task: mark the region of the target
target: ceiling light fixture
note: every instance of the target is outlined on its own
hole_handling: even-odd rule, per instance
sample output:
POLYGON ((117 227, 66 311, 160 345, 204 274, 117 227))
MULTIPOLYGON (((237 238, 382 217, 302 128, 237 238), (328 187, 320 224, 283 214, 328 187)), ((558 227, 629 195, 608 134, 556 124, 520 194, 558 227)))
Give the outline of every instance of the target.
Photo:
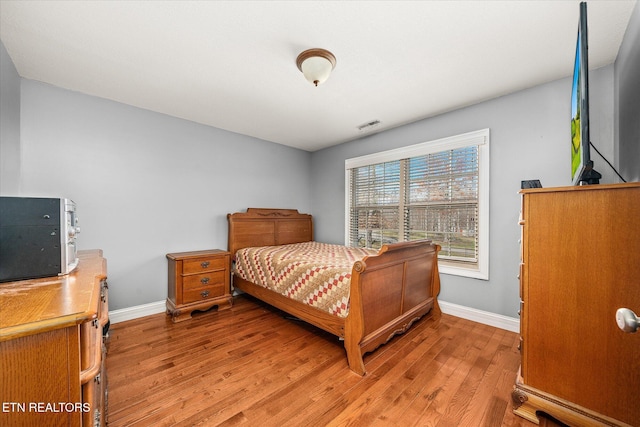
POLYGON ((313 48, 304 51, 298 55, 296 62, 297 67, 304 75, 307 80, 317 86, 325 82, 336 64, 336 58, 332 53, 324 49, 318 48, 313 48))

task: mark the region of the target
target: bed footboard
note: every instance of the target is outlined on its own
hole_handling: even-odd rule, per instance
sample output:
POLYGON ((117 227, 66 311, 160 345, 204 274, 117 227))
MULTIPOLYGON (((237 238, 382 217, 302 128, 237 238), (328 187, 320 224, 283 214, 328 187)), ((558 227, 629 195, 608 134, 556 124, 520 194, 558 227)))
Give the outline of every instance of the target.
POLYGON ((415 241, 384 245, 377 255, 367 257, 353 266, 350 293, 350 310, 345 322, 345 345, 350 369, 361 375, 366 374, 362 355, 389 341, 394 335, 405 332, 415 321, 427 314, 435 318, 439 317, 441 313, 437 299, 440 289, 437 257, 440 247, 428 240, 415 241))

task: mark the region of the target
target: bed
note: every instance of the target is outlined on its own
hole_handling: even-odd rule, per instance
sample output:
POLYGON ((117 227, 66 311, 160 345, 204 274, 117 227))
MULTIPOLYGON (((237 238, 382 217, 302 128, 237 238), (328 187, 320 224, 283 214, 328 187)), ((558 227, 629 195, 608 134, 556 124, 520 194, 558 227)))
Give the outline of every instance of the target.
MULTIPOLYGON (((228 214, 228 249, 232 256, 233 287, 257 298, 299 319, 311 324, 343 339, 349 368, 358 375, 365 375, 364 354, 372 351, 398 334, 405 332, 414 322, 424 316, 438 318, 441 313, 437 299, 440 289, 437 257, 440 247, 428 240, 421 240, 383 245, 378 252, 353 252, 330 245, 326 247, 313 241, 313 224, 311 215, 299 213, 296 209, 272 209, 250 208, 245 212, 228 214), (291 298, 292 283, 302 283, 305 279, 293 279, 289 276, 288 291, 272 290, 258 279, 262 274, 247 274, 248 267, 240 265, 243 260, 256 259, 258 252, 272 254, 272 261, 254 261, 273 278, 287 274, 284 268, 312 261, 300 261, 291 254, 296 245, 307 249, 303 251, 313 253, 317 248, 330 258, 340 251, 346 250, 352 258, 352 265, 345 272, 334 275, 339 284, 347 287, 345 302, 343 293, 336 303, 326 304, 330 309, 309 304, 311 293, 307 293, 306 302, 291 298)), ((304 266, 300 270, 308 272, 316 267, 304 266)), ((339 268, 344 269, 344 261, 339 268)))

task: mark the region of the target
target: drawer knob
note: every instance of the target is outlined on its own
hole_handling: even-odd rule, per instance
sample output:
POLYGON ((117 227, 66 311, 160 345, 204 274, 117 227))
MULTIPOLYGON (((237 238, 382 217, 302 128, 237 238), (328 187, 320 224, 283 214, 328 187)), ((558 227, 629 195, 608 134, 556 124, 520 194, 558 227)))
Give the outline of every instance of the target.
POLYGON ((619 328, 624 332, 631 333, 635 333, 640 327, 640 320, 633 311, 627 308, 619 308, 616 313, 616 321, 619 328))
POLYGON ((209 293, 209 292, 207 289, 206 291, 203 291, 199 294, 203 297, 201 298, 205 298, 208 297, 209 293))
POLYGON ((210 279, 207 277, 205 277, 200 280, 202 284, 208 284, 208 283, 210 279))
POLYGON ((210 264, 210 262, 209 261, 205 261, 200 264, 202 268, 207 268, 210 264))

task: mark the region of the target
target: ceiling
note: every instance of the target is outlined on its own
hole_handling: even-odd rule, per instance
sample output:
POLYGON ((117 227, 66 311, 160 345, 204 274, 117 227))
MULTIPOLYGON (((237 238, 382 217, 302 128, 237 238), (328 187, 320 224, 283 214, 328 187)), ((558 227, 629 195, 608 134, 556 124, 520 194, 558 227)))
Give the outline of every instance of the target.
MULTIPOLYGON (((578 1, 87 1, 0 1, 0 36, 20 76, 288 146, 313 151, 571 75, 579 11, 578 1), (329 49, 337 58, 337 66, 327 82, 317 87, 306 81, 294 62, 301 51, 315 47, 329 49), (379 119, 379 126, 364 132, 357 127, 379 119)), ((614 62, 635 2, 602 0, 588 2, 590 69, 614 62)))

